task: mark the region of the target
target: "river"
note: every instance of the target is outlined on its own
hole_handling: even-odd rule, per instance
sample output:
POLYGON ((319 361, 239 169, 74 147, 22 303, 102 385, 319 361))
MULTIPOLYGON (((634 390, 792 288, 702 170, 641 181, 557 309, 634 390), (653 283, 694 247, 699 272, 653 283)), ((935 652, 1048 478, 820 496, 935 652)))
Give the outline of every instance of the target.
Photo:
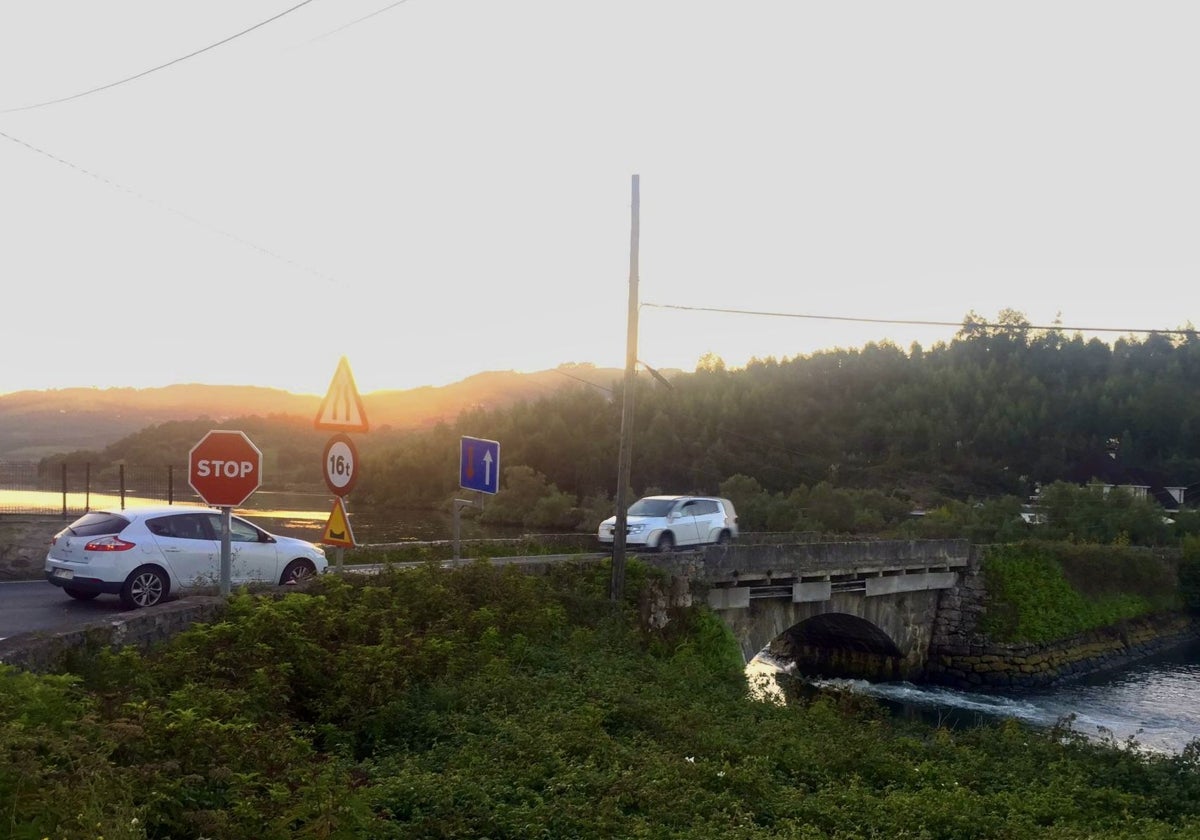
MULTIPOLYGON (((879 683, 851 680, 811 680, 799 677, 806 685, 840 687, 876 698, 896 715, 954 728, 982 725, 1005 719, 1017 719, 1039 728, 1050 728, 1073 714, 1072 730, 1095 740, 1111 740, 1124 745, 1132 739, 1143 750, 1177 754, 1200 735, 1200 641, 1194 641, 1127 666, 1100 672, 1043 691, 1017 694, 974 693, 902 682, 879 683)), ((780 670, 792 675, 791 666, 757 659, 748 669, 748 674, 780 670)))
MULTIPOLYGON (((333 507, 333 495, 317 492, 288 492, 260 490, 251 495, 244 506, 233 511, 274 533, 316 541, 321 539, 333 507)), ((453 515, 448 512, 422 510, 393 512, 380 519, 357 515, 349 498, 346 504, 357 544, 386 544, 411 541, 450 540, 453 536, 453 515)), ((129 495, 124 498, 103 492, 64 494, 54 491, 0 489, 0 513, 27 514, 56 514, 65 507, 67 522, 88 510, 119 509, 123 507, 164 504, 167 500, 129 495)), ((509 538, 521 536, 526 530, 519 527, 483 526, 471 515, 463 515, 460 523, 461 539, 509 538)), ((201 504, 190 494, 187 499, 176 500, 177 504, 201 504)))

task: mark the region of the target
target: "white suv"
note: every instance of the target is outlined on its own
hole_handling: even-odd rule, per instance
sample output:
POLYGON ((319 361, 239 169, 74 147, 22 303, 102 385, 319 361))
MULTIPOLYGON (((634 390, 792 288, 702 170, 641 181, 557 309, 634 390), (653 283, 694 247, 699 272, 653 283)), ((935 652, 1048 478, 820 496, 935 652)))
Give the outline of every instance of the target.
MULTIPOLYGON (((732 502, 725 498, 692 496, 649 496, 638 500, 627 511, 627 545, 668 552, 673 548, 726 542, 738 536, 737 516, 732 502)), ((602 544, 612 545, 616 516, 603 520, 598 529, 598 539, 602 544)))

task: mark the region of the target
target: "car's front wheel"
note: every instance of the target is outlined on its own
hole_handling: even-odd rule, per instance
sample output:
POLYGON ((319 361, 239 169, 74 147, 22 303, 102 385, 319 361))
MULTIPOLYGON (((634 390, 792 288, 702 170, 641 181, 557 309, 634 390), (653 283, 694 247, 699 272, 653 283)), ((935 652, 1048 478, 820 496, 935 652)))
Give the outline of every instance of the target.
POLYGON ((99 592, 93 591, 86 591, 71 587, 64 587, 64 590, 71 598, 83 601, 94 600, 99 594, 99 592))
POLYGON ((675 543, 674 536, 670 533, 665 533, 660 536, 658 543, 658 550, 665 553, 670 552, 674 549, 675 543))
POLYGON ((310 561, 306 559, 297 559, 290 562, 285 569, 280 580, 280 585, 297 584, 315 575, 315 565, 310 561))
POLYGON ((154 606, 164 601, 169 591, 169 585, 166 575, 160 570, 151 566, 144 566, 134 570, 125 581, 120 593, 121 604, 127 609, 134 609, 154 606))

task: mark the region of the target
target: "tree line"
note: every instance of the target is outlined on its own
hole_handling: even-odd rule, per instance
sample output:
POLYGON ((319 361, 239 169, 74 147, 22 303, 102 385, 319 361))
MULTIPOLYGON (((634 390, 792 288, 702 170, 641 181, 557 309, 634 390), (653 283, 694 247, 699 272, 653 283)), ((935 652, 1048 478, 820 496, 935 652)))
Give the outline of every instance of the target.
MULTIPOLYGON (((969 312, 953 341, 903 349, 887 341, 782 359, 757 359, 733 371, 717 357, 704 356, 693 373, 676 374, 665 383, 640 374, 635 380, 630 498, 655 492, 725 494, 736 502, 744 530, 818 530, 835 533, 927 532, 962 526, 993 537, 1022 530, 1021 505, 1038 494, 1065 497, 1062 512, 1090 507, 1072 492, 1089 478, 1079 471, 1102 457, 1167 484, 1195 488, 1200 470, 1200 342, 1194 332, 1121 337, 1110 343, 1055 329, 1033 329, 1021 313, 1005 309, 992 324, 969 312)), ((354 496, 356 510, 380 515, 398 509, 444 508, 464 492, 458 488, 459 439, 463 434, 501 441, 502 490, 484 504, 481 518, 533 527, 589 530, 614 511, 624 384, 615 379, 607 389, 582 384, 502 408, 476 408, 421 431, 371 433, 358 438, 362 472, 354 496)), ((299 484, 320 477, 319 456, 325 436, 303 418, 275 416, 234 421, 262 448, 269 473, 299 484)), ((158 425, 117 443, 100 455, 110 463, 181 457, 209 426, 202 420, 158 425)), ((1172 536, 1154 503, 1112 497, 1101 504, 1120 503, 1138 513, 1110 539, 1161 540, 1172 536)), ((1069 534, 1096 528, 1059 521, 1069 534)))

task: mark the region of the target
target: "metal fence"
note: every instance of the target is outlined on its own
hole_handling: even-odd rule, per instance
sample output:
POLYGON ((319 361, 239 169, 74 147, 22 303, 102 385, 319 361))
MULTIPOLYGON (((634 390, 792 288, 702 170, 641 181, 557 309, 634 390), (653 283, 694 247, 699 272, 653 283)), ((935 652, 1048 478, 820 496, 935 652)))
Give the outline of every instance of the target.
POLYGON ((121 507, 159 503, 203 503, 188 483, 186 468, 170 466, 144 467, 122 465, 100 468, 90 464, 61 464, 43 469, 37 463, 0 461, 0 513, 72 515, 103 507, 121 507))

